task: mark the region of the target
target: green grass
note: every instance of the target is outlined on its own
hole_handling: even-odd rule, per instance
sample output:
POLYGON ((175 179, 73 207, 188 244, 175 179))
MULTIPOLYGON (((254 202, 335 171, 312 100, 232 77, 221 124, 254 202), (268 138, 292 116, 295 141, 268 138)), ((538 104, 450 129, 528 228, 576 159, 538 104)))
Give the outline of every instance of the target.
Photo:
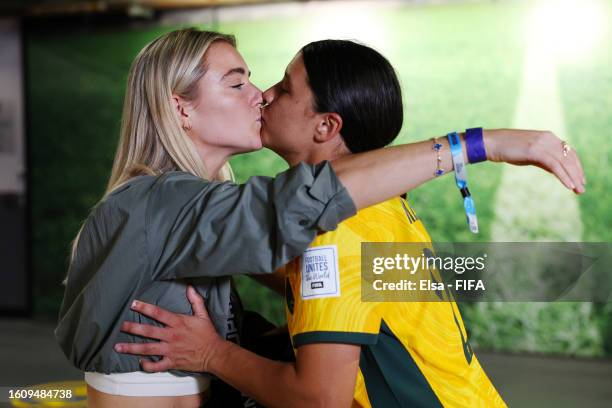
MULTIPOLYGON (((145 43, 173 27, 161 27, 147 30, 95 31, 84 33, 32 33, 27 42, 32 195, 34 286, 37 313, 55 315, 63 292, 60 283, 66 273, 69 244, 82 221, 103 192, 115 151, 126 75, 132 58, 145 43)), ((521 24, 528 10, 527 3, 500 2, 479 4, 409 7, 371 12, 383 22, 390 42, 384 51, 399 73, 405 100, 405 125, 397 142, 414 141, 474 126, 511 127, 516 107, 525 47, 521 24)), ((579 199, 586 240, 612 241, 612 214, 609 210, 612 179, 609 175, 611 154, 607 134, 612 124, 612 51, 607 43, 592 58, 559 67, 559 79, 567 126, 578 151, 582 154, 589 182, 587 194, 579 199)), ((612 313, 609 307, 562 306, 545 311, 533 305, 502 308, 463 307, 474 343, 483 347, 510 350, 534 350, 533 343, 539 343, 537 351, 576 353, 577 344, 590 355, 612 352, 612 313), (574 343, 555 335, 555 322, 572 322, 572 318, 579 319, 574 343)), ((461 201, 451 176, 436 180, 410 193, 409 199, 435 241, 489 241, 494 214, 494 199, 503 166, 486 163, 469 169, 470 183, 478 211, 481 233, 473 236, 466 228, 461 201)), ((237 35, 239 48, 253 72, 253 81, 263 90, 280 79, 287 63, 301 46, 310 40, 313 17, 221 24, 219 30, 237 35)), ((276 323, 285 320, 281 297, 271 297, 269 291, 246 278, 237 281, 246 306, 257 310, 276 323)), ((267 150, 233 158, 231 163, 240 182, 254 174, 274 175, 286 167, 283 161, 267 150)))
MULTIPOLYGON (((558 72, 561 95, 565 116, 567 131, 571 135, 573 147, 580 153, 588 183, 586 187, 588 193, 578 198, 584 227, 583 241, 612 242, 612 216, 610 191, 612 191, 612 148, 610 142, 610 129, 612 129, 612 44, 609 40, 612 36, 612 29, 609 24, 605 28, 600 42, 593 52, 580 59, 566 60, 558 66, 558 72)), ((601 335, 601 349, 593 355, 612 355, 612 304, 595 305, 590 321, 596 323, 601 335)), ((612 4, 603 2, 605 16, 603 20, 607 22, 612 21, 612 4)))

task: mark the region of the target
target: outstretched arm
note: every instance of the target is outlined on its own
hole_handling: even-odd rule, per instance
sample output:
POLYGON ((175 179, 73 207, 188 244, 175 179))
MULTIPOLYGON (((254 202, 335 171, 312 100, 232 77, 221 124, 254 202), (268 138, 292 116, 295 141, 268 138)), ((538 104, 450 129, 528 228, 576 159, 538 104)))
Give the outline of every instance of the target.
MULTIPOLYGON (((148 253, 160 255, 152 262, 154 279, 170 279, 205 276, 221 276, 229 274, 264 274, 272 272, 303 252, 319 231, 328 231, 360 209, 402 194, 433 178, 437 165, 437 155, 430 140, 350 155, 330 162, 317 165, 298 165, 272 178, 266 177, 253 177, 243 185, 229 183, 209 182, 189 176, 168 176, 151 195, 148 211, 148 230, 156 232, 148 242, 148 253), (155 239, 161 236, 169 239, 155 239)), ((483 138, 488 160, 521 165, 535 165, 553 173, 568 188, 579 194, 584 192, 584 177, 579 159, 573 150, 564 156, 562 141, 550 132, 510 130, 484 130, 483 138)), ((449 174, 452 169, 452 158, 447 139, 441 136, 440 165, 449 174)), ((467 156, 464 142, 462 155, 467 156)))
MULTIPOLYGON (((363 208, 409 191, 434 178, 437 163, 432 141, 428 140, 415 143, 405 144, 347 156, 332 162, 332 166, 351 196, 357 208, 363 208)), ((496 130, 484 130, 483 137, 488 161, 503 162, 516 165, 534 165, 554 174, 567 188, 578 194, 584 193, 585 178, 580 161, 574 151, 570 150, 566 157, 563 153, 563 142, 554 133, 547 131, 500 129, 496 130)), ((446 137, 440 137, 437 141, 443 145, 440 151, 442 160, 441 167, 448 173, 452 172, 453 166, 449 145, 446 137)), ((464 161, 468 163, 463 132, 461 136, 464 161)))
MULTIPOLYGON (((428 140, 415 143, 407 144, 346 156, 331 163, 339 178, 348 191, 358 209, 369 206, 378 202, 411 190, 432 179, 437 168, 437 155, 433 150, 433 142, 428 140)), ((569 189, 578 194, 584 193, 585 176, 577 155, 572 151, 567 152, 567 157, 563 153, 563 142, 551 132, 527 130, 500 129, 482 131, 488 160, 495 162, 505 162, 517 165, 535 165, 553 174, 569 189)), ((266 275, 250 275, 261 283, 282 294, 284 287, 284 280, 281 273, 266 275)), ((436 141, 442 145, 440 152, 441 161, 440 166, 447 173, 453 172, 453 164, 447 137, 441 137, 436 141)), ((461 133, 464 162, 468 163, 464 134, 461 133)))

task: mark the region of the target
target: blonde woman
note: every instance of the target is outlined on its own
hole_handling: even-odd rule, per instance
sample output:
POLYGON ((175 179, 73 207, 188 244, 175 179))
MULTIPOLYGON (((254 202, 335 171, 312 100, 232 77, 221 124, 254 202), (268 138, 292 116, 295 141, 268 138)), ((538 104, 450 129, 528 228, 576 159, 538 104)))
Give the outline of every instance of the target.
MULTIPOLYGON (((433 177, 438 163, 429 141, 357 154, 316 165, 299 164, 273 178, 254 177, 242 185, 233 184, 227 160, 232 155, 261 148, 261 92, 250 83, 248 67, 236 49, 232 36, 186 28, 166 34, 144 47, 133 63, 128 78, 120 141, 106 194, 87 217, 74 245, 56 337, 71 363, 85 372, 90 406, 200 406, 206 398, 208 378, 190 372, 143 373, 138 357, 117 353, 112 348, 116 342, 143 342, 147 340, 121 332, 120 325, 125 320, 157 324, 129 309, 135 298, 178 313, 191 313, 191 307, 184 295, 187 284, 192 284, 204 298, 213 324, 225 339, 233 333, 233 306, 236 300, 231 289, 231 274, 268 274, 303 252, 319 231, 328 231, 360 209, 408 191, 433 177)), ((548 132, 519 132, 509 139, 504 131, 484 132, 488 159, 524 164, 537 164, 552 171, 571 189, 581 193, 583 177, 576 155, 556 157, 552 152, 562 149, 560 140, 548 132)), ((450 170, 452 160, 446 143, 438 164, 450 170)), ((321 131, 335 124, 321 122, 321 131)))

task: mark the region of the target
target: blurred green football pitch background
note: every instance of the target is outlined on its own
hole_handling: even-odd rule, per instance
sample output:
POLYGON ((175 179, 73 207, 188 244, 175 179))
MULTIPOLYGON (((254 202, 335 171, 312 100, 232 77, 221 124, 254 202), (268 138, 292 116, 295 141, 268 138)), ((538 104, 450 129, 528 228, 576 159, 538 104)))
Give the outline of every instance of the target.
MULTIPOLYGON (((161 34, 178 27, 163 26, 143 29, 35 30, 27 36, 27 89, 29 120, 35 312, 39 315, 55 316, 64 293, 60 283, 66 273, 69 246, 82 221, 104 191, 117 142, 125 79, 132 59, 144 44, 161 34)), ((517 111, 527 48, 526 27, 534 2, 501 1, 466 4, 370 9, 355 16, 358 30, 351 37, 376 46, 388 57, 400 76, 405 102, 405 125, 396 143, 410 142, 476 126, 491 128, 513 127, 517 111)), ((566 131, 573 147, 580 153, 588 180, 586 195, 575 198, 568 192, 564 197, 577 201, 578 212, 568 215, 580 220, 582 241, 612 241, 612 201, 608 193, 612 187, 610 133, 612 125, 612 46, 610 30, 600 33, 604 38, 591 51, 555 60, 559 101, 539 100, 540 105, 560 104, 566 131)), ((501 303, 461 305, 473 346, 494 350, 539 352, 589 356, 612 355, 612 305, 595 305, 588 303, 501 303)), ((470 187, 476 202, 481 232, 475 236, 466 228, 461 199, 451 176, 435 180, 411 192, 408 198, 436 242, 485 242, 495 239, 492 228, 499 218, 500 194, 507 165, 485 163, 469 168, 470 187)), ((337 20, 315 15, 226 23, 206 27, 237 35, 238 47, 252 71, 252 81, 263 90, 281 79, 285 66, 303 44, 326 35, 339 37, 337 20)), ((279 324, 285 320, 282 299, 248 278, 237 279, 244 303, 279 324)), ((231 159, 238 181, 244 181, 251 175, 273 175, 286 168, 285 163, 271 152, 264 150, 231 159)), ((555 225, 538 225, 537 218, 556 209, 537 206, 530 208, 536 229, 534 238, 549 236, 555 225)), ((612 4, 604 0, 600 9, 604 22, 612 21, 612 4)), ((558 213, 560 222, 568 214, 558 213)))

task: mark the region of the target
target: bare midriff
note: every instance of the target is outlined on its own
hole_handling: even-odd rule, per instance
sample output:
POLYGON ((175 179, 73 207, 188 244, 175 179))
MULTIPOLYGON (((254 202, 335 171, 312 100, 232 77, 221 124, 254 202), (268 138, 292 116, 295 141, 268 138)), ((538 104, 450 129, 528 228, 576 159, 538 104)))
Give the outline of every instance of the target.
POLYGON ((145 397, 123 396, 104 393, 99 391, 88 385, 87 387, 88 405, 89 408, 120 408, 124 407, 137 408, 192 408, 201 407, 208 398, 208 392, 197 394, 181 396, 165 396, 145 397))

